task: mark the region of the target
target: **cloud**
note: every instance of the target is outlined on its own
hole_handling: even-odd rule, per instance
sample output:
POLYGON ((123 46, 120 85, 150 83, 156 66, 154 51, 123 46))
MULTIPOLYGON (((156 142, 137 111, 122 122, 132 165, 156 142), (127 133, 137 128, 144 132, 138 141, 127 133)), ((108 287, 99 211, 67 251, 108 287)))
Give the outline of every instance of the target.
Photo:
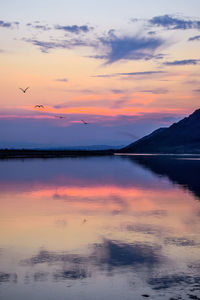
POLYGON ((55 81, 60 82, 68 82, 68 79, 66 78, 57 78, 59 79, 55 79, 55 81))
POLYGON ((177 60, 170 62, 166 62, 162 64, 166 65, 171 65, 175 66, 180 65, 197 65, 199 63, 200 59, 189 59, 185 60, 177 60))
POLYGON ((159 88, 161 89, 157 88, 159 89, 142 90, 139 92, 144 93, 159 94, 167 94, 168 92, 168 90, 166 89, 159 88))
POLYGON ((88 56, 88 58, 101 59, 105 59, 103 60, 107 59, 107 56, 105 55, 90 55, 92 56, 88 56))
POLYGON ((148 34, 151 35, 155 35, 156 33, 156 31, 149 31, 148 34))
POLYGON ((112 89, 111 92, 115 94, 123 94, 125 92, 123 90, 117 89, 112 89))
POLYGON ((65 42, 59 41, 61 42, 53 42, 45 41, 41 41, 34 39, 23 39, 24 41, 32 44, 39 47, 41 51, 41 52, 46 53, 51 49, 62 48, 67 49, 65 48, 70 48, 70 46, 68 46, 65 42))
MULTIPOLYGON (((94 37, 89 40, 83 37, 82 38, 78 37, 77 35, 81 33, 86 33, 94 29, 85 25, 81 26, 74 25, 70 26, 63 26, 57 25, 54 27, 58 30, 62 30, 70 33, 75 34, 77 37, 73 36, 63 39, 49 39, 45 41, 34 38, 24 38, 23 40, 32 44, 39 47, 43 53, 47 53, 53 49, 72 49, 76 47, 88 47, 92 48, 95 53, 87 57, 91 58, 104 60, 106 64, 111 64, 118 61, 123 60, 141 60, 162 59, 164 55, 155 52, 164 44, 164 40, 160 38, 148 36, 123 36, 119 37, 116 35, 114 30, 110 30, 106 36, 100 37, 94 37)), ((28 23, 27 26, 31 26, 33 28, 41 30, 50 30, 51 28, 46 25, 28 23)))
POLYGON ((92 27, 88 27, 87 25, 77 26, 79 25, 65 26, 57 25, 56 24, 55 29, 59 30, 63 30, 67 32, 73 33, 75 34, 86 33, 93 29, 92 27))
POLYGON ((42 53, 47 53, 50 51, 48 50, 57 49, 71 49, 75 47, 84 46, 88 46, 90 45, 86 42, 82 40, 78 39, 61 40, 53 41, 42 41, 35 39, 29 39, 23 38, 23 41, 27 42, 39 47, 42 53))
POLYGON ((187 40, 189 41, 200 41, 200 35, 196 35, 198 36, 191 37, 187 40))
POLYGON ((154 58, 155 58, 154 54, 157 49, 164 44, 164 42, 161 38, 143 37, 136 36, 130 37, 128 36, 118 37, 112 32, 106 37, 100 38, 100 41, 102 45, 106 48, 107 52, 106 57, 107 61, 106 64, 111 64, 118 61, 123 60, 139 60, 143 59, 148 60, 154 58))
POLYGON ((19 25, 19 22, 6 22, 2 20, 0 20, 0 27, 7 28, 11 28, 9 29, 13 28, 13 24, 15 27, 15 25, 19 25))
MULTIPOLYGON (((114 109, 118 109, 120 108, 128 105, 129 106, 128 104, 130 100, 130 97, 124 96, 114 102, 110 107, 114 109)), ((133 106, 141 106, 141 104, 139 103, 134 104, 136 103, 130 105, 133 106)))
MULTIPOLYGON (((80 26, 76 25, 68 26, 56 25, 55 24, 54 29, 59 30, 63 30, 63 31, 75 34, 86 33, 93 29, 92 27, 88 27, 87 25, 80 26)), ((36 29, 41 30, 47 31, 53 29, 49 26, 47 25, 43 25, 39 23, 41 22, 36 22, 32 23, 27 23, 26 26, 36 29)))
POLYGON ((51 27, 50 27, 46 25, 34 25, 31 23, 27 23, 26 26, 36 29, 42 30, 46 31, 51 30, 51 27))
POLYGON ((183 30, 190 29, 200 29, 200 21, 193 20, 189 20, 181 19, 168 15, 164 15, 162 16, 156 16, 149 20, 149 23, 156 26, 163 27, 167 29, 174 30, 179 29, 183 30))
POLYGON ((141 76, 146 75, 151 75, 164 73, 164 71, 145 71, 143 72, 135 72, 121 73, 117 73, 121 76, 125 76, 123 75, 130 76, 138 76, 143 75, 141 76))
POLYGON ((130 102, 131 98, 128 96, 120 96, 119 98, 118 94, 123 94, 121 93, 114 93, 117 95, 114 100, 113 95, 108 94, 103 97, 98 99, 98 100, 91 99, 87 99, 77 100, 76 101, 72 100, 65 103, 57 104, 53 106, 54 108, 59 109, 65 108, 86 107, 101 107, 114 108, 118 108, 126 106, 130 107, 135 106, 142 106, 142 104, 138 102, 132 103, 134 102, 130 102), (108 101, 111 100, 110 102, 108 101))
POLYGON ((8 22, 7 22, 0 20, 0 27, 3 27, 8 28, 12 27, 12 23, 8 22))
POLYGON ((165 73, 164 71, 145 71, 141 72, 126 72, 109 74, 105 74, 93 75, 92 77, 106 78, 122 76, 144 76, 160 74, 165 73))
POLYGON ((200 93, 200 88, 198 89, 193 90, 193 92, 200 93))

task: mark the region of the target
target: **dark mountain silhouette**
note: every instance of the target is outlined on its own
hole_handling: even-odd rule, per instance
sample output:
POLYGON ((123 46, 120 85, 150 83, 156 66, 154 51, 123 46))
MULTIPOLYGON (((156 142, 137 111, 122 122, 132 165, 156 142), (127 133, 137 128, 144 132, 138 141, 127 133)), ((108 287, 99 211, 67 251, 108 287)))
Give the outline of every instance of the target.
POLYGON ((197 109, 194 113, 178 122, 173 124, 167 128, 160 128, 150 134, 127 146, 121 149, 120 152, 131 153, 181 153, 179 154, 188 153, 200 153, 200 109, 197 109))

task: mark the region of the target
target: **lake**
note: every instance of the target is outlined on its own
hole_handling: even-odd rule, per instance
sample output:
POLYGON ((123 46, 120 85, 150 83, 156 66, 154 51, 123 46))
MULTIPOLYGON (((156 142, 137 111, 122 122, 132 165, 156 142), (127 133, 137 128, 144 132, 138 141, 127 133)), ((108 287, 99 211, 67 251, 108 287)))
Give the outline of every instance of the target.
POLYGON ((156 299, 200 299, 200 157, 190 156, 124 156, 90 157, 80 157, 57 159, 21 159, 0 160, 0 300, 7 300, 65 300, 98 300, 107 299, 111 300, 156 299))

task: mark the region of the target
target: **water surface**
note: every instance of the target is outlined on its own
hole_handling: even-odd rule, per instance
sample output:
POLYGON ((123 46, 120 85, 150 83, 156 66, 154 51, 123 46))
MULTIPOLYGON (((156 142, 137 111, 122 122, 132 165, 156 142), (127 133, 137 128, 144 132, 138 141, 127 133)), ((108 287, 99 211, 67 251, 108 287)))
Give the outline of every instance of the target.
POLYGON ((192 297, 200 297, 200 196, 200 161, 194 157, 185 159, 176 157, 150 156, 118 156, 114 157, 99 157, 52 159, 0 160, 0 300, 39 300, 46 299, 50 300, 79 299, 96 300, 105 299, 126 300, 150 298, 155 299, 192 299, 192 297))

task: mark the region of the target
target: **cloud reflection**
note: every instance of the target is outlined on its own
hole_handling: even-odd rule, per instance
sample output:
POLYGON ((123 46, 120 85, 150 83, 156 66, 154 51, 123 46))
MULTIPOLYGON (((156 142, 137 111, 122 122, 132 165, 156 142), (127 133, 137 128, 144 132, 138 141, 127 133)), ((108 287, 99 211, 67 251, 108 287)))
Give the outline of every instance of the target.
POLYGON ((167 244, 171 245, 180 246, 184 246, 182 247, 189 246, 200 246, 200 243, 198 243, 193 240, 186 237, 167 237, 164 242, 167 244))
POLYGON ((157 246, 153 246, 146 244, 142 243, 138 243, 130 244, 122 242, 109 240, 104 240, 104 242, 100 244, 96 244, 94 251, 92 255, 98 263, 100 265, 106 265, 113 268, 117 267, 132 266, 136 266, 140 264, 144 265, 148 267, 152 267, 156 264, 160 264, 161 252, 161 248, 157 246))
MULTIPOLYGON (((45 250, 40 250, 38 254, 20 262, 20 266, 28 266, 32 267, 41 264, 46 264, 49 266, 56 266, 57 270, 52 273, 54 280, 59 281, 67 279, 81 279, 91 277, 91 274, 95 272, 95 269, 109 271, 116 271, 120 268, 129 268, 141 266, 151 269, 162 263, 163 257, 161 253, 161 247, 157 245, 150 245, 146 243, 135 243, 131 244, 119 241, 116 241, 105 239, 100 243, 93 244, 90 248, 91 252, 87 255, 83 255, 72 253, 66 253, 52 252, 45 250)), ((46 277, 46 273, 44 274, 40 272, 34 275, 34 280, 40 280, 40 274, 42 280, 46 277)))
POLYGON ((194 276, 174 274, 172 275, 167 275, 162 277, 152 278, 147 282, 152 286, 152 288, 155 290, 160 290, 167 289, 169 288, 178 286, 182 284, 191 285, 199 284, 200 280, 200 276, 194 276))
POLYGON ((77 280, 83 279, 88 277, 90 275, 84 269, 80 269, 76 268, 78 269, 66 270, 60 270, 53 273, 53 276, 54 280, 58 281, 67 280, 77 280))
POLYGON ((18 277, 16 273, 12 273, 0 272, 0 284, 8 282, 13 283, 17 283, 17 277, 18 277))

